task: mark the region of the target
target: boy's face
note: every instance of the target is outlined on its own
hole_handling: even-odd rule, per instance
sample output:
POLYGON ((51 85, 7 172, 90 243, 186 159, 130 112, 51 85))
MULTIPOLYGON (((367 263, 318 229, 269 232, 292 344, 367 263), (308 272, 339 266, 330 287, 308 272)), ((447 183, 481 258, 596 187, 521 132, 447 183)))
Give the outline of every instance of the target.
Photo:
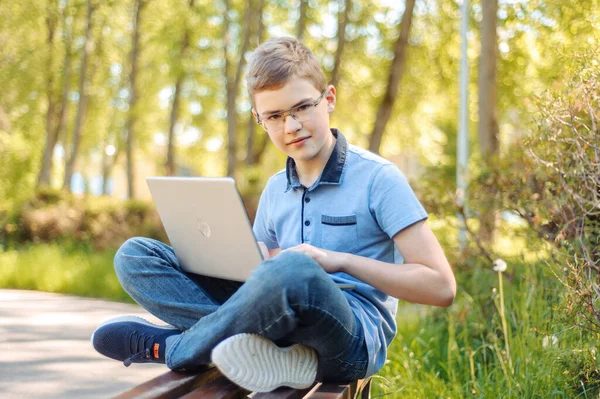
POLYGON ((259 116, 263 122, 272 114, 280 111, 284 111, 303 104, 308 104, 310 108, 310 118, 301 122, 296 120, 290 115, 286 116, 280 129, 267 129, 268 135, 277 148, 297 162, 306 162, 311 160, 329 149, 334 141, 329 126, 329 115, 334 109, 336 100, 334 87, 330 85, 326 90, 320 102, 314 107, 310 106, 317 100, 321 94, 308 80, 293 76, 283 87, 275 90, 267 90, 259 92, 254 95, 255 108, 252 113, 259 116))

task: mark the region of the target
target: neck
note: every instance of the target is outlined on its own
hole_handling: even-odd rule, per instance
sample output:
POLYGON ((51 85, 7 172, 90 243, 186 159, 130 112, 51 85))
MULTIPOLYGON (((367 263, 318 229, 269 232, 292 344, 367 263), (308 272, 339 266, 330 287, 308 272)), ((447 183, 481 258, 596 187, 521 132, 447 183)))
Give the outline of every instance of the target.
POLYGON ((300 182, 304 187, 308 187, 312 186, 321 174, 331 155, 335 146, 337 139, 331 134, 331 139, 314 158, 306 161, 295 161, 296 169, 300 182))

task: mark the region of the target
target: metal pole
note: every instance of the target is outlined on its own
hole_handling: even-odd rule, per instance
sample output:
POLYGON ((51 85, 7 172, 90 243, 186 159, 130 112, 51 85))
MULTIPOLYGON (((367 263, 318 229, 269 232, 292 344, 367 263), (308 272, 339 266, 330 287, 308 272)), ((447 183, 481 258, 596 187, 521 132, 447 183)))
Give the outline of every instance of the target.
MULTIPOLYGON (((468 87, 469 81, 468 58, 467 52, 468 42, 467 38, 469 21, 469 0, 463 0, 461 7, 461 54, 460 77, 460 103, 457 144, 457 167, 456 171, 457 195, 458 205, 464 209, 464 214, 468 215, 467 209, 468 163, 468 154, 469 150, 468 133, 469 112, 468 105, 468 87)), ((460 224, 459 231, 459 249, 462 253, 466 247, 466 232, 464 226, 465 221, 460 213, 458 216, 460 224)))

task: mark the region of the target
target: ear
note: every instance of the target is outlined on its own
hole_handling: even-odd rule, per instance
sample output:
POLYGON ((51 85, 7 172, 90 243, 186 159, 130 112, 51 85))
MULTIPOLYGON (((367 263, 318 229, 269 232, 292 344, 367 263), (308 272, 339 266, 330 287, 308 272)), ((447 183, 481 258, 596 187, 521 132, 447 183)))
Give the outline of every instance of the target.
POLYGON ((326 95, 325 94, 325 98, 327 102, 327 112, 331 114, 334 111, 336 103, 336 90, 334 86, 333 85, 329 85, 327 89, 328 91, 326 95))
POLYGON ((253 107, 252 110, 251 110, 254 117, 254 119, 257 123, 257 113, 255 109, 253 107))

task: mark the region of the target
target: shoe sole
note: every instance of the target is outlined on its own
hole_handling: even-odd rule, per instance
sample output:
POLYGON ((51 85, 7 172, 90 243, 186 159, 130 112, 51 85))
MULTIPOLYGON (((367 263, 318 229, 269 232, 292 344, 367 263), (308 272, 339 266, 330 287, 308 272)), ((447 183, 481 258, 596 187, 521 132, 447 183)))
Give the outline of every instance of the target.
POLYGON ((284 348, 280 348, 271 341, 261 336, 254 334, 238 334, 223 341, 214 348, 211 355, 213 362, 226 377, 238 385, 251 391, 260 392, 269 392, 281 386, 291 387, 297 389, 308 388, 315 382, 318 362, 316 353, 313 349, 306 346, 297 344, 284 348))
POLYGON ((104 322, 96 328, 91 337, 90 340, 93 346, 94 336, 97 330, 106 325, 115 323, 124 322, 135 322, 143 324, 149 326, 166 330, 178 330, 175 327, 167 325, 163 326, 157 325, 137 316, 122 316, 113 318, 104 322))

